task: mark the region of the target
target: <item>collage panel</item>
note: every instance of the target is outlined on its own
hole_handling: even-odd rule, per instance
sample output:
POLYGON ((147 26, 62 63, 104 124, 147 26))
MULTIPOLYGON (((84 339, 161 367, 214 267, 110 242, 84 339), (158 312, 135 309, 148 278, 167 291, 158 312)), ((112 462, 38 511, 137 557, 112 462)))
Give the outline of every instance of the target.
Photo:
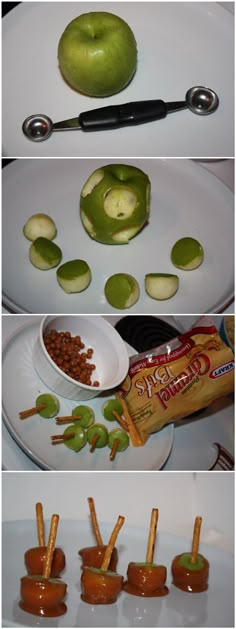
POLYGON ((209 317, 181 317, 129 316, 125 317, 82 315, 12 316, 3 319, 2 393, 3 415, 3 465, 6 470, 99 471, 115 472, 119 471, 184 470, 232 470, 234 463, 234 319, 233 315, 209 317))
POLYGON ((234 627, 234 475, 219 472, 216 476, 208 473, 158 474, 127 474, 50 473, 39 474, 31 473, 11 474, 6 472, 3 476, 3 616, 8 622, 2 626, 20 627, 181 627, 234 627), (46 579, 36 575, 38 556, 45 552, 44 547, 37 546, 39 522, 47 541, 53 515, 59 515, 55 543, 59 561, 60 578, 46 579), (32 614, 38 609, 40 597, 45 616, 40 618, 32 614), (27 495, 27 502, 19 501, 19 495, 27 495), (197 551, 197 562, 190 563, 197 551), (98 567, 94 568, 94 557, 98 567), (54 619, 49 617, 58 614, 54 619))
POLYGON ((12 311, 19 313, 117 314, 123 312, 139 314, 168 314, 218 313, 232 305, 234 294, 234 222, 233 159, 219 162, 183 159, 131 159, 118 164, 115 160, 71 159, 16 159, 3 169, 3 219, 2 223, 3 245, 3 304, 12 311))
POLYGON ((22 2, 3 19, 3 101, 2 106, 3 128, 3 156, 8 157, 111 157, 116 158, 131 157, 234 157, 234 38, 233 3, 198 2, 22 2), (19 54, 12 54, 12 50, 17 50, 19 54))
POLYGON ((128 1, 27 1, 2 3, 2 362, 1 366, 2 394, 2 627, 190 627, 234 627, 235 455, 234 355, 235 339, 235 227, 234 174, 235 170, 234 99, 235 95, 234 2, 128 1))

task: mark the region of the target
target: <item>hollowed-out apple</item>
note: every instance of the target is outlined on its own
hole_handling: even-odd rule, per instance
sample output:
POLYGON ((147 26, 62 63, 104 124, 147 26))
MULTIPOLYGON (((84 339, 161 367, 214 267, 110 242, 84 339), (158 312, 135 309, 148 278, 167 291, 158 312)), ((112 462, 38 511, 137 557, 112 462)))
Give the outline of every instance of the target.
POLYGON ((138 234, 147 222, 149 217, 150 205, 150 181, 147 175, 141 170, 133 166, 121 164, 108 164, 98 169, 92 173, 82 188, 80 199, 80 207, 81 219, 85 229, 92 238, 100 242, 107 244, 127 244, 131 238, 138 234))

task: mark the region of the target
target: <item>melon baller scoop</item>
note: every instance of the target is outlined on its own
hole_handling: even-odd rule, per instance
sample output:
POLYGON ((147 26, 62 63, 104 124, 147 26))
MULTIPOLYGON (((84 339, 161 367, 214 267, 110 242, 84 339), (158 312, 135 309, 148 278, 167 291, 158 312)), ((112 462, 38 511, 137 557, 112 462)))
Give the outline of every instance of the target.
POLYGON ((43 141, 49 138, 54 131, 63 131, 74 130, 91 131, 106 130, 141 124, 161 119, 166 117, 168 113, 175 112, 187 108, 195 114, 204 115, 213 113, 217 108, 219 104, 219 99, 216 93, 208 87, 196 86, 189 89, 186 94, 184 101, 170 102, 165 102, 161 100, 140 101, 117 105, 110 105, 82 113, 77 117, 55 123, 46 115, 41 114, 31 115, 24 120, 22 127, 23 132, 28 139, 35 142, 43 141))

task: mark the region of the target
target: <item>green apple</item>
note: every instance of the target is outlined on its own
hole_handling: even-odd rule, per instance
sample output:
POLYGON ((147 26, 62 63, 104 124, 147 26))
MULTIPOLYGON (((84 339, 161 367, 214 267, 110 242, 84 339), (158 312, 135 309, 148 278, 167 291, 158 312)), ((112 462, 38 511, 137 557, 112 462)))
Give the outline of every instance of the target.
POLYGON ((32 243, 29 250, 29 258, 32 264, 36 267, 42 270, 48 270, 56 266, 60 263, 62 256, 62 252, 60 248, 54 243, 50 240, 44 237, 38 237, 32 243))
POLYGON ((52 240, 56 237, 57 229, 54 221, 51 217, 46 214, 42 213, 38 213, 31 216, 26 222, 23 228, 23 232, 25 236, 28 240, 33 241, 39 237, 44 237, 50 240, 52 240))
POLYGON ((129 25, 122 18, 107 12, 91 12, 80 15, 69 23, 61 36, 58 47, 58 60, 61 73, 71 87, 89 96, 98 97, 106 97, 122 90, 131 80, 135 72, 137 64, 137 49, 135 37, 129 25))
POLYGON ((108 164, 98 169, 92 173, 82 188, 80 199, 80 207, 81 219, 85 229, 92 238, 100 242, 107 244, 127 244, 131 238, 138 234, 148 220, 150 208, 150 181, 147 175, 141 170, 133 166, 122 164, 108 164))
POLYGON ((154 273, 150 273, 145 276, 145 289, 147 293, 151 298, 159 300, 165 300, 170 298, 177 292, 179 285, 179 279, 177 275, 169 274, 154 273))
POLYGON ((109 277, 106 283, 104 288, 105 296, 109 304, 115 308, 121 309, 130 307, 138 301, 140 293, 139 285, 136 279, 132 276, 128 274, 123 273, 119 273, 109 277))
POLYGON ((173 264, 178 268, 185 270, 191 270, 195 269, 200 266, 203 261, 204 255, 204 251, 202 246, 199 241, 191 237, 185 237, 178 240, 173 247, 171 251, 171 259, 173 264))

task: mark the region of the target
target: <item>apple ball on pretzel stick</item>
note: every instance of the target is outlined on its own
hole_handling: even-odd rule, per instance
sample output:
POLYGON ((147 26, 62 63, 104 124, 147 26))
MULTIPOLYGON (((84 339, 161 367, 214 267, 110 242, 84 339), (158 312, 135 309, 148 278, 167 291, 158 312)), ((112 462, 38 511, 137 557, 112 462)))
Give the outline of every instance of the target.
MULTIPOLYGON (((80 549, 78 553, 82 559, 82 570, 86 566, 91 566, 97 568, 101 568, 107 546, 103 544, 103 542, 98 523, 96 513, 95 506, 93 498, 89 497, 88 500, 93 531, 96 541, 96 546, 87 547, 80 549)), ((116 547, 114 547, 111 554, 110 562, 108 568, 115 573, 116 569, 118 560, 118 553, 116 547)))
POLYGON ((51 525, 46 555, 44 563, 42 575, 28 575, 21 578, 21 599, 19 604, 22 609, 27 612, 38 616, 47 617, 56 617, 64 614, 67 610, 64 600, 66 593, 67 585, 60 579, 53 578, 51 575, 51 569, 59 518, 58 514, 53 514, 51 521, 51 525))
POLYGON ((19 418, 22 420, 26 419, 38 413, 41 417, 48 419, 53 417, 57 415, 59 411, 60 407, 59 401, 57 397, 48 393, 40 394, 36 399, 34 407, 19 412, 19 418))
POLYGON ((195 520, 194 527, 191 552, 184 553, 176 556, 173 560, 171 569, 172 571, 173 583, 177 588, 190 593, 197 593, 205 591, 208 587, 209 564, 206 558, 198 552, 200 540, 200 534, 202 519, 199 515, 195 520))
POLYGON ((109 568, 112 552, 119 532, 124 523, 125 519, 123 516, 119 516, 108 543, 101 566, 101 568, 97 568, 85 566, 82 573, 81 580, 81 584, 82 590, 81 599, 86 602, 93 605, 102 604, 111 604, 115 602, 122 588, 123 581, 123 577, 115 572, 109 570, 109 568))
POLYGON ((169 591, 166 585, 165 585, 167 573, 166 567, 162 565, 153 564, 154 553, 155 549, 156 533, 158 518, 158 509, 152 509, 148 541, 146 557, 146 562, 144 563, 130 562, 128 566, 127 575, 127 581, 123 584, 123 589, 130 594, 145 597, 159 597, 167 595, 169 591))
MULTIPOLYGON (((47 547, 45 543, 44 524, 43 513, 43 509, 42 505, 39 501, 36 505, 36 518, 37 524, 38 542, 38 546, 28 549, 25 553, 24 559, 28 574, 33 575, 37 575, 42 574, 44 563, 46 557, 47 547)), ((51 577, 58 577, 65 567, 66 562, 65 558, 65 554, 61 548, 55 548, 53 553, 51 571, 51 577)))

